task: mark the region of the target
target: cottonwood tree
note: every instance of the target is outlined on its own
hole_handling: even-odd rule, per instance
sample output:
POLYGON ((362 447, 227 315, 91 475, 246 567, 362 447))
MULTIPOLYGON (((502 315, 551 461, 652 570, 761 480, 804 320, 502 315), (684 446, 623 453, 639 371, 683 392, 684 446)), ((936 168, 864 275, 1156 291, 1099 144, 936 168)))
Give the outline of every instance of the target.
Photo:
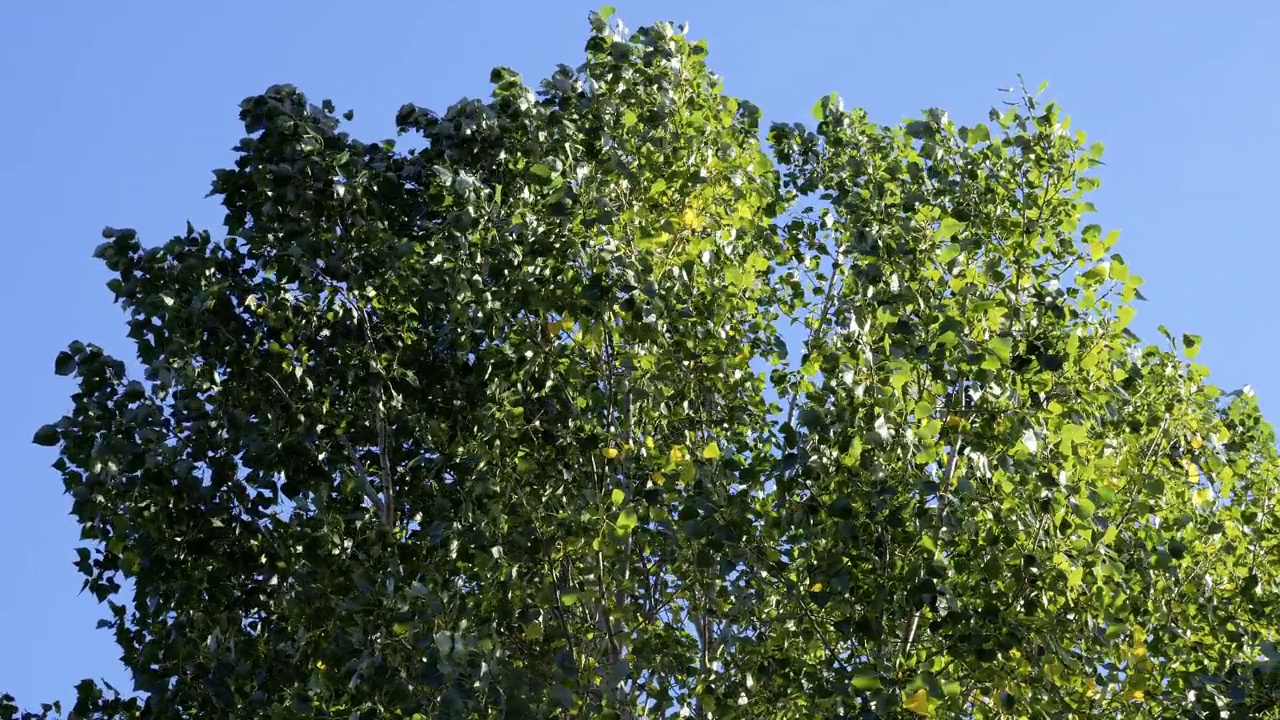
POLYGON ((76 565, 102 603, 138 696, 83 682, 74 715, 96 718, 612 718, 1019 717, 1191 717, 1264 714, 1279 617, 1275 439, 1250 392, 1224 394, 1207 383, 1192 334, 1144 345, 1128 329, 1141 281, 1113 249, 1117 234, 1088 221, 1100 150, 1038 93, 1017 92, 983 124, 959 126, 939 110, 890 128, 829 96, 815 105, 816 126, 775 124, 761 145, 758 108, 728 96, 705 64, 706 47, 667 23, 626 32, 604 12, 592 15, 585 62, 529 88, 512 70, 495 69, 491 99, 461 101, 442 114, 406 104, 395 120, 415 149, 349 137, 332 103, 311 104, 297 89, 279 85, 242 103, 245 132, 234 167, 214 172, 226 226, 216 236, 196 229, 149 248, 131 230, 108 230, 98 251, 128 321, 141 373, 83 341, 58 354, 54 370, 78 382, 69 414, 37 431, 35 443, 52 447, 86 541, 76 565))

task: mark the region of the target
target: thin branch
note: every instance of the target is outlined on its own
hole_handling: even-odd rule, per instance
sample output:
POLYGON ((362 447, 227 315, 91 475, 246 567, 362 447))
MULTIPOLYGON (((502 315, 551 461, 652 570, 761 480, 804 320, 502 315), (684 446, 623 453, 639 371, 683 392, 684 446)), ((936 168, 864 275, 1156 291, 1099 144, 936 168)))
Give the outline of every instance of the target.
MULTIPOLYGON (((945 507, 948 500, 947 492, 954 481, 964 440, 962 433, 958 433, 953 443, 938 495, 937 522, 933 530, 932 538, 935 549, 935 561, 941 554, 939 543, 944 522, 945 507)), ((923 606, 916 611, 912 618, 902 646, 900 659, 905 662, 917 634, 919 623, 924 611, 923 606)), ((958 383, 957 393, 960 398, 960 406, 964 408, 965 378, 961 376, 958 383)))
MULTIPOLYGON (((393 476, 385 408, 385 400, 382 389, 382 383, 386 378, 386 370, 380 364, 376 366, 380 376, 379 381, 372 388, 376 402, 375 409, 375 419, 378 436, 378 452, 382 474, 383 498, 381 505, 381 519, 387 527, 394 528, 397 522, 394 493, 395 485, 393 476)), ((373 356, 372 360, 376 362, 377 352, 371 330, 372 326, 368 314, 362 306, 354 302, 346 292, 339 290, 339 294, 359 316, 364 333, 367 348, 373 356)))

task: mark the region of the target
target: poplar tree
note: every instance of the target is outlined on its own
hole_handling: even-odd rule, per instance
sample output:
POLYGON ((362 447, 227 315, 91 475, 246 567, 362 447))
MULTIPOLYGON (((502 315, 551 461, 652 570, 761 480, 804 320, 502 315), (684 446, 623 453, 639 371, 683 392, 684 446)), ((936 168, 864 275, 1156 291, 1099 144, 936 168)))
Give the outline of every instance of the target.
MULTIPOLYGON (((815 123, 762 125, 758 107, 727 95, 706 63, 707 47, 666 22, 628 32, 605 11, 593 14, 585 61, 529 86, 511 69, 494 69, 490 99, 461 101, 442 113, 406 104, 395 119, 407 143, 358 141, 341 128, 352 116, 285 85, 244 100, 235 166, 214 172, 225 226, 146 246, 132 229, 107 229, 98 250, 137 351, 132 367, 89 342, 71 342, 53 365, 76 384, 66 416, 40 428, 33 441, 51 447, 85 542, 76 560, 137 688, 80 684, 75 718, 752 718, 884 717, 1038 718, 1262 716, 1273 708, 1280 563, 1275 439, 1251 392, 1224 393, 1208 383, 1197 336, 1166 331, 1151 345, 1130 332, 1141 285, 1087 198, 1103 151, 1038 92, 1016 91, 982 123, 961 125, 938 109, 889 127, 829 96, 814 106, 815 123)), ((0 716, 21 716, 7 695, 0 716)))

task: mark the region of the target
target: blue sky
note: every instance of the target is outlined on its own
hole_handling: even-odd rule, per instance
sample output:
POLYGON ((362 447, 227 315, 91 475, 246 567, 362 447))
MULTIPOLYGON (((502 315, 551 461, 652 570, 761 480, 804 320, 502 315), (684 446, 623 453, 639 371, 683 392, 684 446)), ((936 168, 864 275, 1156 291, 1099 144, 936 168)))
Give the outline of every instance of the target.
MULTIPOLYGON (((394 111, 405 101, 440 109, 465 95, 484 96, 491 66, 510 65, 535 81, 559 63, 578 64, 593 3, 557 0, 456 3, 227 0, 199 3, 122 0, 111 3, 10 0, 0 10, 0 64, 8 110, 0 118, 0 135, 11 143, 0 159, 0 205, 13 277, 0 285, 0 302, 11 309, 6 352, 0 353, 0 448, 5 466, 0 488, 0 663, 0 688, 27 703, 71 697, 73 683, 89 675, 129 686, 108 633, 93 629, 101 611, 89 596, 77 596, 81 579, 71 565, 79 538, 48 449, 29 444, 34 429, 68 409, 72 383, 52 374, 53 356, 72 339, 97 342, 124 359, 132 358, 122 317, 104 286, 108 274, 90 255, 104 225, 138 228, 145 242, 162 242, 191 222, 215 230, 222 214, 206 195, 213 169, 231 163, 240 99, 283 81, 357 111, 354 131, 367 139, 392 135, 394 111)), ((690 22, 692 35, 709 39, 712 63, 732 93, 761 105, 768 119, 808 121, 812 102, 833 89, 883 123, 938 105, 962 123, 980 121, 1020 72, 1032 87, 1043 79, 1079 127, 1108 147, 1097 221, 1123 231, 1119 250, 1147 283, 1135 329, 1150 338, 1157 323, 1205 336, 1202 360, 1226 389, 1252 383, 1266 409, 1280 408, 1280 372, 1272 361, 1280 347, 1280 284, 1273 281, 1280 264, 1280 147, 1274 131, 1280 99, 1272 90, 1280 67, 1280 4, 1266 0, 1033 3, 1021 2, 664 1, 614 3, 629 27, 662 18, 690 22)))

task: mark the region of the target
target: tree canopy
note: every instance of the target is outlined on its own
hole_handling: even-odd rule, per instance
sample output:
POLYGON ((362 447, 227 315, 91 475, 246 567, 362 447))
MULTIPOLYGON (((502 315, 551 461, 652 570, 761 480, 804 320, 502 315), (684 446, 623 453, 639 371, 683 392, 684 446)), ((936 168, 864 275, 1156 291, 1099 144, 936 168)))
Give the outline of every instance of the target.
MULTIPOLYGON (((1101 150, 1040 92, 1014 91, 985 123, 961 126, 939 109, 889 127, 829 96, 814 106, 815 124, 775 124, 763 135, 758 107, 727 95, 706 64, 706 47, 667 22, 630 30, 594 12, 584 61, 530 87, 511 69, 494 69, 490 99, 461 101, 442 113, 406 104, 395 119, 404 141, 361 142, 345 132, 335 106, 281 85, 243 101, 235 167, 214 171, 226 225, 145 247, 133 230, 107 229, 98 250, 136 346, 138 373, 90 342, 71 342, 53 368, 77 383, 69 412, 33 437, 52 448, 85 541, 77 562, 136 683, 135 695, 85 680, 72 713, 85 718, 727 718, 912 717, 1030 718, 1258 716, 1270 711, 1280 613, 1280 531, 1274 506, 1280 474, 1273 435, 1250 391, 1224 393, 1207 382, 1196 335, 1170 333, 1148 345, 1129 330, 1142 281, 1114 250, 1117 234, 1089 221, 1101 150)), ((7 695, 0 715, 20 716, 7 695)))

